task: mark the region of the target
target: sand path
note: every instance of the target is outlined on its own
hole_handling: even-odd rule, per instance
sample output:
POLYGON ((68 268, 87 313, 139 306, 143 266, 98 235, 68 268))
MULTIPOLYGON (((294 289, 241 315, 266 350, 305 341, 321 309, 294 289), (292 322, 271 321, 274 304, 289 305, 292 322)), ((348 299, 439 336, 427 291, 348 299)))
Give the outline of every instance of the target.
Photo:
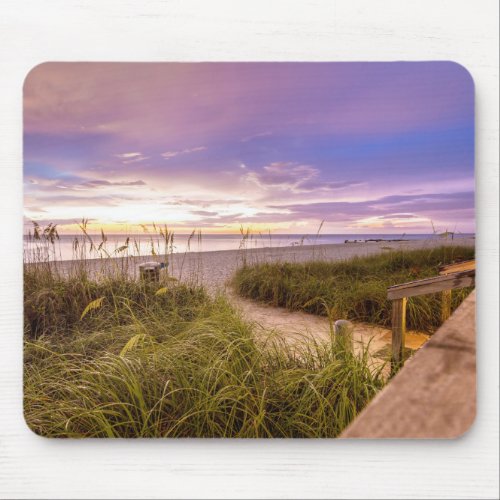
MULTIPOLYGON (((391 243, 382 242, 336 245, 323 245, 315 248, 303 247, 260 249, 243 252, 214 252, 214 255, 201 254, 197 268, 203 284, 211 291, 223 291, 230 301, 241 313, 246 320, 252 322, 256 329, 257 335, 278 335, 290 345, 308 339, 327 343, 330 339, 330 324, 328 318, 297 311, 290 311, 284 308, 271 306, 238 296, 230 286, 230 280, 237 268, 243 264, 243 258, 247 263, 272 262, 302 262, 313 259, 322 260, 341 260, 357 255, 361 256, 370 255, 392 249, 430 248, 442 244, 442 241, 418 241, 391 243), (219 256, 223 258, 223 262, 219 262, 219 256)), ((391 333, 389 329, 361 322, 353 322, 353 344, 355 352, 359 352, 368 347, 373 366, 378 367, 390 359, 391 333)), ((412 350, 417 350, 429 339, 429 335, 415 331, 407 331, 405 347, 412 350)), ((184 260, 184 269, 192 269, 192 264, 184 260)), ((466 242, 461 239, 461 245, 466 242)))
MULTIPOLYGON (((443 241, 438 239, 401 242, 378 242, 326 245, 315 247, 295 247, 260 249, 254 249, 243 252, 216 252, 224 261, 219 263, 217 255, 207 256, 201 266, 203 284, 211 290, 223 290, 231 302, 242 314, 244 318, 254 323, 258 335, 279 334, 287 343, 292 344, 308 338, 327 343, 330 339, 330 323, 326 317, 266 305, 238 296, 230 286, 230 279, 238 267, 242 265, 244 258, 247 263, 272 262, 302 262, 310 260, 342 260, 356 256, 366 256, 390 250, 429 248, 442 245, 443 241)), ((360 322, 353 322, 353 345, 356 353, 367 346, 374 366, 378 367, 390 359, 391 329, 360 322)), ((407 331, 405 347, 415 351, 430 339, 429 335, 416 331, 407 331)), ((445 244, 474 245, 474 239, 461 239, 447 242, 445 244)))
MULTIPOLYGON (((228 291, 227 295, 232 304, 238 309, 246 320, 253 322, 258 337, 273 335, 278 335, 290 345, 309 339, 319 342, 330 342, 330 324, 328 318, 297 311, 290 311, 284 308, 265 305, 238 296, 232 291, 228 291)), ((353 327, 353 342, 354 352, 360 353, 367 348, 370 355, 372 367, 377 368, 390 360, 391 331, 392 330, 362 322, 351 322, 353 327)), ((405 346, 409 349, 418 350, 430 337, 423 333, 415 331, 407 331, 405 346)), ((389 373, 389 364, 384 372, 389 373)))

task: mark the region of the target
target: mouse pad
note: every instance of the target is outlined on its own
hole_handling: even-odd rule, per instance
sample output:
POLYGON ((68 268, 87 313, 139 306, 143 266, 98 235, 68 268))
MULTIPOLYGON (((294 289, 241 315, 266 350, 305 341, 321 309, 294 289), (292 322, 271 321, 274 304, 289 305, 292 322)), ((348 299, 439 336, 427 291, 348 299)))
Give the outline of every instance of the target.
POLYGON ((462 435, 474 421, 476 393, 475 335, 474 84, 468 71, 453 61, 420 62, 131 63, 49 62, 33 67, 24 82, 24 417, 30 429, 41 436, 63 438, 335 438, 450 438, 462 435))

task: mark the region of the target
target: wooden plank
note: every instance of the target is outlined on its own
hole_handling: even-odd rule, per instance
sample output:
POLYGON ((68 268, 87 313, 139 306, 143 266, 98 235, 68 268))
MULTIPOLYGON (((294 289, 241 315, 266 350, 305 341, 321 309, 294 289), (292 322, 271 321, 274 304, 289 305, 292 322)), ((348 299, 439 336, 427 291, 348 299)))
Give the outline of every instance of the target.
POLYGON ((429 278, 406 283, 393 286, 388 288, 387 299, 394 300, 402 298, 422 295, 432 293, 475 285, 475 269, 466 271, 429 278))
POLYGON ((452 290, 444 290, 441 295, 441 322, 443 323, 450 317, 451 313, 451 312, 451 311, 452 290))
POLYGON ((444 275, 457 272, 472 270, 476 268, 475 259, 471 259, 473 260, 469 260, 442 266, 440 266, 439 271, 439 275, 444 275))
POLYGON ((407 363, 391 381, 368 405, 343 433, 340 437, 378 438, 457 438, 469 428, 476 415, 476 364, 475 291, 458 308, 451 319, 439 328, 426 345, 413 356, 411 363, 407 363))
POLYGON ((393 375, 404 362, 404 354, 406 331, 406 305, 407 301, 406 297, 404 297, 393 301, 392 308, 392 346, 391 369, 393 375))

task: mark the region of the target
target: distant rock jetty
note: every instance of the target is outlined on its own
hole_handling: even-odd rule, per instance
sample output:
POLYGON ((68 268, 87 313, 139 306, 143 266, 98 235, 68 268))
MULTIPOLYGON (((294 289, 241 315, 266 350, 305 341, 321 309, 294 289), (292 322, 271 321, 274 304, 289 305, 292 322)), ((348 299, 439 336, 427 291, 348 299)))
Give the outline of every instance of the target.
POLYGON ((345 244, 350 243, 357 243, 378 242, 398 242, 409 241, 411 240, 405 239, 358 239, 350 240, 346 239, 344 242, 345 244))

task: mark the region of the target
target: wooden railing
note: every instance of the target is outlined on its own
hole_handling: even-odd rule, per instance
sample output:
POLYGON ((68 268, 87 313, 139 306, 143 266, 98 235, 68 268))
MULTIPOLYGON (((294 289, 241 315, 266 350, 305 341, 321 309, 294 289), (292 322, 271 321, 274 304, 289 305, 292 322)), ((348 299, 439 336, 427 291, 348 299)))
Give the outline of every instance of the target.
POLYGON ((387 298, 392 301, 392 345, 391 370, 394 374, 404 362, 404 356, 406 329, 406 310, 407 298, 432 293, 442 292, 441 318, 444 323, 451 313, 451 290, 475 285, 475 260, 470 260, 443 266, 439 270, 439 276, 414 281, 389 287, 387 291, 387 298))

